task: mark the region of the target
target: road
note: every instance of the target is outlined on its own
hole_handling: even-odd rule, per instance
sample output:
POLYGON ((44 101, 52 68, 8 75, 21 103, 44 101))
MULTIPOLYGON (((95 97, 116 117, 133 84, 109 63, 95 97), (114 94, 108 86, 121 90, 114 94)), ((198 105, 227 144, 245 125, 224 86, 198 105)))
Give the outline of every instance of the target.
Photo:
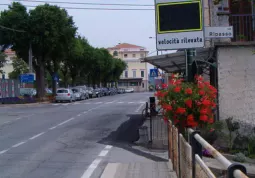
POLYGON ((112 162, 133 162, 131 161, 146 162, 155 161, 153 158, 147 157, 138 151, 133 150, 125 140, 135 136, 135 130, 130 129, 130 123, 135 124, 134 128, 141 123, 138 114, 140 114, 144 104, 153 93, 133 93, 131 94, 123 94, 99 98, 72 103, 62 103, 38 104, 26 106, 14 106, 0 107, 0 178, 89 178, 100 177, 107 163, 112 162))

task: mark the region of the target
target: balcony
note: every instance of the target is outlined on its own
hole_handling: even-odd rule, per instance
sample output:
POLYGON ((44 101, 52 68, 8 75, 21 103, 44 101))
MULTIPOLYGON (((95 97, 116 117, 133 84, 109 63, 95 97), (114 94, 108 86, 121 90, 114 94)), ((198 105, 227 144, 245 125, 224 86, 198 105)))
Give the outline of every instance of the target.
POLYGON ((232 42, 245 41, 255 41, 255 23, 254 18, 255 20, 255 14, 233 14, 229 15, 229 25, 232 26, 233 26, 234 37, 232 38, 232 42))

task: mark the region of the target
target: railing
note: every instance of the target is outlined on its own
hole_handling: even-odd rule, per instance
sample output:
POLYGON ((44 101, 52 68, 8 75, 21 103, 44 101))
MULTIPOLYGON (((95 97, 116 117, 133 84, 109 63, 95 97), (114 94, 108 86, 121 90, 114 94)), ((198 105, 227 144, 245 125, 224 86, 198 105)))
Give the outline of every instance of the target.
POLYGON ((232 41, 254 41, 255 39, 255 14, 232 14, 230 15, 229 16, 229 25, 232 26, 233 26, 234 38, 233 36, 232 41))
POLYGON ((207 142, 199 135, 199 131, 195 131, 191 129, 188 129, 188 141, 186 141, 183 135, 179 133, 177 128, 169 121, 168 129, 169 155, 169 159, 171 159, 173 164, 173 168, 176 173, 178 178, 217 178, 204 162, 202 159, 202 150, 203 148, 207 150, 222 166, 225 170, 226 178, 249 178, 245 175, 247 174, 246 169, 242 164, 232 163, 228 160, 207 142))

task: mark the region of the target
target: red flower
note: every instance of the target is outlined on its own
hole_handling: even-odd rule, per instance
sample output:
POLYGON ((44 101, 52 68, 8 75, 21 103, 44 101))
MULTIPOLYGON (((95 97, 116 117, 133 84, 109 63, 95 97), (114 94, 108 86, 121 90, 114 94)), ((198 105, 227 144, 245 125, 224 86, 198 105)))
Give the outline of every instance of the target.
POLYGON ((161 107, 167 111, 171 111, 172 110, 172 106, 168 104, 165 104, 161 107))
POLYGON ((208 123, 212 124, 213 122, 214 124, 214 119, 213 118, 209 118, 208 123))
POLYGON ((164 123, 168 123, 168 119, 169 118, 165 117, 162 119, 166 122, 164 123))
POLYGON ((192 93, 192 89, 191 88, 187 88, 185 91, 185 93, 191 95, 192 93))
POLYGON ((179 93, 181 90, 181 88, 177 86, 177 87, 174 88, 174 92, 179 93))
POLYGON ((212 109, 213 108, 217 107, 216 106, 215 102, 211 102, 212 109))
POLYGON ((206 115, 201 115, 199 119, 202 121, 206 121, 205 122, 208 120, 208 116, 206 115))
POLYGON ((200 114, 203 115, 207 114, 208 112, 209 111, 205 108, 204 108, 200 110, 200 114))
POLYGON ((162 84, 162 88, 165 89, 168 87, 167 84, 162 84))
POLYGON ((211 105, 211 101, 206 99, 205 98, 202 102, 202 104, 206 106, 210 106, 211 105))
POLYGON ((198 124, 194 119, 194 116, 191 114, 187 116, 187 125, 191 127, 195 127, 199 125, 198 124))
POLYGON ((200 94, 201 96, 205 95, 205 91, 203 90, 199 90, 198 94, 199 92, 199 96, 200 94))
POLYGON ((177 107, 176 113, 178 114, 182 114, 186 113, 186 109, 184 108, 179 107, 178 109, 177 107))
POLYGON ((204 84, 202 82, 198 82, 198 88, 200 89, 204 88, 204 84))
POLYGON ((193 100, 189 99, 185 101, 185 104, 190 108, 192 108, 192 101, 193 100))

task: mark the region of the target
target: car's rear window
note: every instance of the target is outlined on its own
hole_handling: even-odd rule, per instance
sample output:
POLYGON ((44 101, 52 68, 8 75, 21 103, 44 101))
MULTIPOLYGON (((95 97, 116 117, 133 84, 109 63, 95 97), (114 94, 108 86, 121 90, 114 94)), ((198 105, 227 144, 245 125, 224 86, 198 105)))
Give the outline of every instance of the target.
POLYGON ((57 93, 68 93, 68 90, 57 90, 57 93))
POLYGON ((80 91, 77 89, 72 89, 72 91, 75 93, 80 91))

